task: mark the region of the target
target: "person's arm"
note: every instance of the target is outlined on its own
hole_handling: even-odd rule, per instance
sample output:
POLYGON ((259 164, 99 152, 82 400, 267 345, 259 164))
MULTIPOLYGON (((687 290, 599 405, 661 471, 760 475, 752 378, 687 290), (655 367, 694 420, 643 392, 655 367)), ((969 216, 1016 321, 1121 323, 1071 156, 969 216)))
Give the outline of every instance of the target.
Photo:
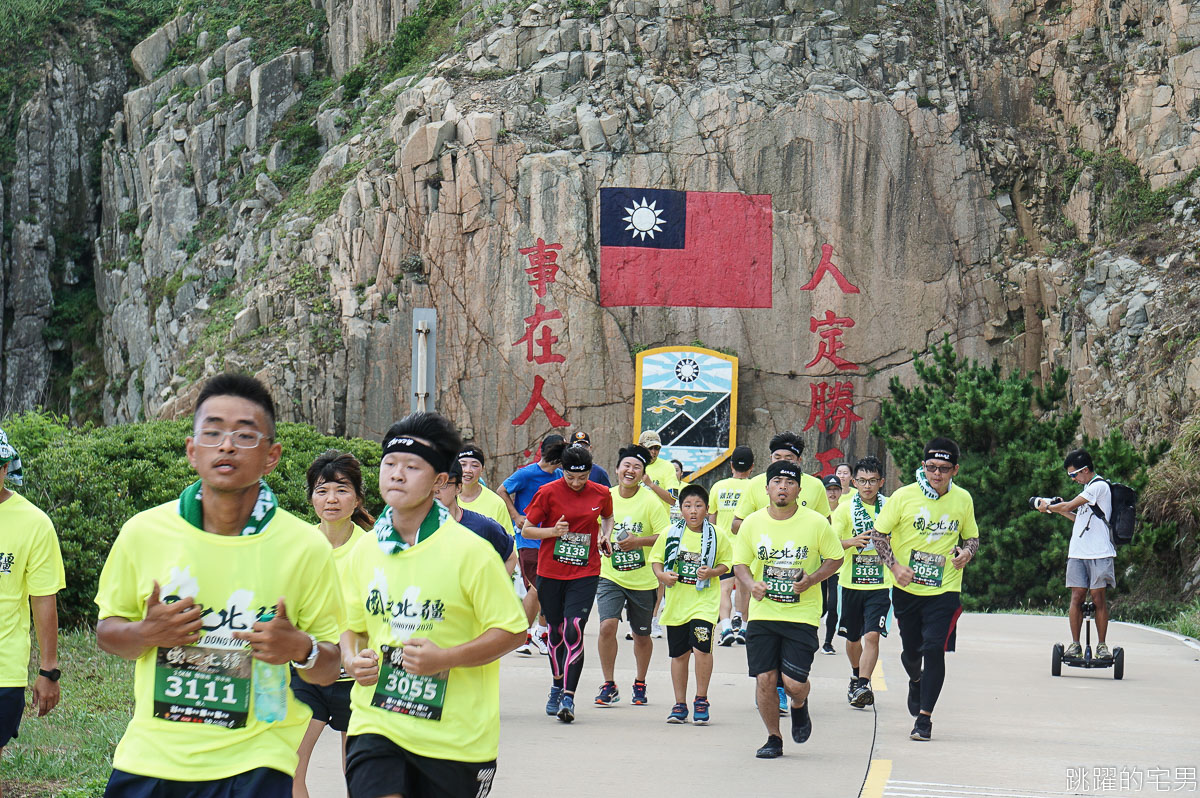
POLYGON ((648 475, 643 475, 643 484, 648 487, 663 501, 669 506, 674 506, 676 499, 670 492, 656 484, 648 475))
POLYGON ((341 636, 339 646, 343 669, 360 685, 369 686, 377 683, 379 674, 379 663, 378 654, 375 650, 368 647, 368 638, 364 635, 347 629, 341 636))
POLYGON ((793 592, 798 595, 810 588, 821 583, 837 572, 844 562, 844 558, 824 560, 819 568, 811 574, 805 573, 798 579, 793 582, 793 592))
POLYGON ((525 640, 525 633, 514 633, 498 628, 489 628, 472 641, 444 649, 424 638, 413 638, 403 645, 403 667, 408 673, 425 676, 434 675, 453 668, 478 667, 489 664, 520 646, 525 640))
POLYGON ((731 526, 731 530, 732 534, 737 535, 739 531, 744 519, 740 518, 735 515, 732 521, 731 526))
POLYGON ((765 582, 757 582, 753 580, 752 574, 748 566, 737 562, 734 566, 734 572, 739 588, 746 590, 748 594, 756 600, 762 601, 765 596, 767 591, 767 586, 765 582))
POLYGON ((711 579, 718 578, 729 571, 728 565, 722 563, 718 563, 712 567, 702 566, 697 570, 697 578, 702 579, 711 579))
MULTIPOLYGON (((526 538, 532 540, 538 540, 556 537, 560 537, 570 531, 564 516, 561 516, 553 527, 540 527, 534 526, 532 522, 526 521, 520 533, 526 538)), ((611 525, 609 530, 611 533, 611 525)))
POLYGON ((509 556, 505 562, 505 566, 509 576, 511 577, 514 573, 518 562, 518 554, 515 548, 510 552, 509 556))
POLYGON ((676 584, 678 580, 678 575, 671 571, 666 571, 663 564, 659 562, 652 562, 652 569, 660 584, 665 587, 670 587, 676 584))
MULTIPOLYGON (((30 596, 33 621, 38 643, 40 669, 49 671, 58 668, 58 618, 56 600, 56 593, 44 596, 30 596)), ((60 698, 60 683, 39 675, 35 681, 32 693, 32 703, 37 708, 38 717, 46 715, 58 705, 60 698)))
POLYGON ((973 537, 962 541, 962 545, 955 548, 955 555, 952 560, 954 567, 961 570, 966 564, 972 560, 978 551, 979 545, 979 537, 973 537))
POLYGON ((611 538, 615 523, 615 519, 610 506, 608 510, 611 514, 601 519, 601 525, 600 534, 597 543, 599 551, 605 556, 611 556, 612 552, 611 543, 611 538))
MULTIPOLYGON (((312 639, 309 634, 297 628, 288 617, 284 599, 280 598, 277 603, 274 617, 267 621, 258 620, 248 632, 234 632, 232 637, 250 644, 253 658, 274 665, 283 665, 307 662, 312 649, 312 639)), ((325 686, 334 683, 340 674, 339 646, 333 643, 317 641, 317 660, 311 668, 295 670, 302 680, 314 685, 325 686)))
POLYGON ((160 585, 155 581, 152 591, 146 602, 146 611, 143 619, 136 621, 117 616, 111 616, 99 620, 96 628, 98 645, 102 650, 128 660, 137 660, 150 649, 156 647, 167 648, 192 644, 199 640, 202 626, 202 610, 190 596, 167 605, 160 602, 160 585))
POLYGON ((513 501, 505 485, 502 484, 496 491, 497 495, 504 501, 511 519, 512 523, 519 527, 525 526, 525 517, 517 510, 513 501))
POLYGON ((717 521, 717 513, 713 512, 709 512, 706 517, 709 522, 715 526, 717 521))

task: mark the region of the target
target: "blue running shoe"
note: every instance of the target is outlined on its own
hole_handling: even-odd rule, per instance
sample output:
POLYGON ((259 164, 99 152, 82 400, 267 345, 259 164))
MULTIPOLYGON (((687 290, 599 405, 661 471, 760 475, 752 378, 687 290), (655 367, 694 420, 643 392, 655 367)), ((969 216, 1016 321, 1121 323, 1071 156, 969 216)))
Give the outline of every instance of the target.
POLYGON ((695 725, 707 725, 709 722, 709 702, 706 698, 696 697, 693 706, 693 721, 695 725))
POLYGON ((562 687, 552 686, 546 706, 546 714, 552 717, 557 715, 560 709, 562 697, 562 687))
POLYGON ((632 705, 647 705, 647 699, 646 694, 647 686, 645 682, 635 680, 633 684, 633 692, 632 705))
POLYGON ((789 713, 788 698, 783 687, 777 687, 777 689, 779 700, 779 712, 781 716, 787 716, 789 713))
POLYGON ((615 683, 610 681, 603 684, 598 695, 595 699, 594 703, 599 706, 609 707, 620 701, 619 691, 615 683))
POLYGON ((686 703, 678 703, 673 706, 666 723, 673 724, 683 724, 687 723, 688 715, 688 709, 686 703))
POLYGON ((575 719, 575 704, 573 695, 567 695, 565 694, 561 696, 561 701, 557 716, 561 722, 569 724, 575 719))

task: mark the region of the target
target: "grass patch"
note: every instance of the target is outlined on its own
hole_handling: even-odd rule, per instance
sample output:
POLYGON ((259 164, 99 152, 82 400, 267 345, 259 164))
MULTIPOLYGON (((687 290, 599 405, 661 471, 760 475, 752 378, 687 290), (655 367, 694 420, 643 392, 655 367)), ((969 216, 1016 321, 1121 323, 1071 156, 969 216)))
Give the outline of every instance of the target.
MULTIPOLYGON (((5 795, 20 798, 89 798, 101 795, 111 769, 112 754, 132 715, 134 700, 133 663, 101 652, 90 628, 60 633, 59 642, 60 661, 63 672, 61 703, 43 719, 27 713, 22 722, 19 739, 6 746, 4 757, 0 761, 0 779, 5 795)), ((36 662, 31 662, 31 673, 36 675, 36 662)))

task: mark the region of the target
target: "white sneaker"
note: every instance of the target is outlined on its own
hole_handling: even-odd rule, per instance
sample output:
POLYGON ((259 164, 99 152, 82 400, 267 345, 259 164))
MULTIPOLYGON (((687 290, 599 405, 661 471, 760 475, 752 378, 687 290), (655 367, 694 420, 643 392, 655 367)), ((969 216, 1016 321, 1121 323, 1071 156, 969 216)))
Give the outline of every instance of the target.
POLYGON ((544 633, 533 637, 533 642, 538 652, 543 655, 548 655, 548 650, 547 637, 544 633))
POLYGON ((656 618, 652 622, 652 638, 662 639, 665 635, 665 631, 656 618))
POLYGON ((526 642, 516 649, 515 654, 528 657, 533 656, 537 653, 537 650, 531 642, 526 642))

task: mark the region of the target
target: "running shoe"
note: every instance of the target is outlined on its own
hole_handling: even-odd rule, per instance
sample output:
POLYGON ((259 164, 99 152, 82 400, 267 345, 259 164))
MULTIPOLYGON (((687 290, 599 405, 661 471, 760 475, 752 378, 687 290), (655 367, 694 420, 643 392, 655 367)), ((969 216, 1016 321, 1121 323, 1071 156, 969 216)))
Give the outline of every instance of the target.
POLYGON ((609 707, 620 701, 619 691, 614 681, 607 681, 601 686, 600 691, 595 700, 595 705, 609 707))
POLYGON ((562 687, 552 686, 546 706, 546 714, 552 717, 558 714, 561 706, 562 698, 562 687))
POLYGON ((792 714, 792 740, 798 744, 801 744, 807 741, 811 735, 812 729, 812 724, 808 709, 806 699, 805 703, 793 709, 792 714))
POLYGON ((731 626, 735 632, 741 631, 743 627, 743 621, 741 615, 734 615, 731 619, 731 626))
POLYGON ((859 681, 858 677, 852 677, 849 682, 847 693, 847 699, 849 703, 853 704, 853 697, 859 685, 859 681))
POLYGON ((1112 654, 1110 649, 1106 643, 1099 643, 1096 649, 1096 659, 1112 659, 1112 654))
POLYGON ((527 638, 526 642, 516 649, 516 654, 528 657, 533 656, 537 653, 538 649, 535 647, 532 636, 527 634, 527 638))
POLYGON ((920 680, 914 681, 910 680, 908 687, 907 706, 910 713, 913 717, 919 716, 921 699, 920 692, 920 680))
POLYGON ((779 700, 779 712, 781 716, 786 716, 789 714, 788 699, 783 687, 777 687, 777 691, 779 700))
POLYGON ((557 717, 561 722, 569 724, 575 719, 575 704, 573 695, 563 694, 561 697, 561 702, 560 707, 557 713, 557 717))
POLYGON ((928 715, 918 714, 913 728, 910 734, 910 739, 916 741, 930 741, 932 732, 932 725, 931 716, 928 715))
POLYGON ((822 648, 822 652, 827 655, 834 655, 837 653, 830 642, 825 642, 822 648))
POLYGON ((739 628, 735 630, 735 642, 741 645, 746 645, 746 637, 744 628, 739 628))
POLYGON ((1066 657, 1082 657, 1083 653, 1081 645, 1079 642, 1073 642, 1065 649, 1063 656, 1066 657))
POLYGON ((783 742, 782 738, 776 735, 770 735, 764 745, 757 750, 756 757, 765 759, 782 757, 783 752, 783 742))
POLYGON ((856 708, 864 708, 873 704, 874 700, 873 692, 868 684, 865 683, 858 686, 851 698, 850 705, 856 708))
POLYGON ((706 698, 696 697, 693 706, 693 720, 695 725, 707 725, 709 722, 709 702, 706 698))
POLYGON ((646 692, 647 686, 644 681, 635 681, 633 684, 633 697, 631 703, 634 705, 647 705, 647 700, 646 692))
POLYGON ((664 629, 659 622, 657 618, 652 619, 652 638, 661 639, 666 635, 664 629))
POLYGON ((673 706, 666 723, 673 724, 683 724, 687 723, 688 717, 688 708, 686 703, 678 703, 673 706))
POLYGON ((719 643, 719 645, 723 647, 729 647, 733 645, 736 639, 736 634, 732 628, 723 630, 719 643))
POLYGON ((541 634, 533 638, 533 642, 540 654, 545 655, 549 655, 548 632, 542 632, 541 634))

